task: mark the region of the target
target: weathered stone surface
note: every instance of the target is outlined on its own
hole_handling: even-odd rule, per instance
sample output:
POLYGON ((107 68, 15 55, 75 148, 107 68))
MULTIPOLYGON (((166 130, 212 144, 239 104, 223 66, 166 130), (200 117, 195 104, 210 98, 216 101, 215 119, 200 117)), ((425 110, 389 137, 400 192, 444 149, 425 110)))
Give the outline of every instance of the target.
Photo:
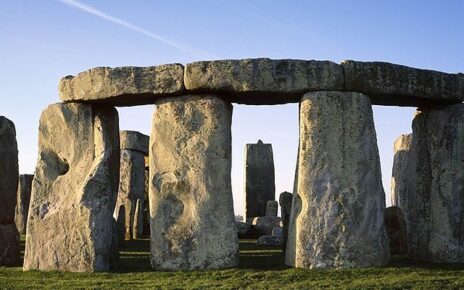
POLYGON ((295 253, 289 254, 292 248, 288 243, 287 250, 286 263, 292 266, 306 268, 344 268, 378 266, 386 264, 389 259, 389 247, 384 225, 385 195, 382 187, 380 165, 371 105, 368 97, 359 93, 329 92, 311 92, 304 95, 300 104, 300 138, 298 164, 298 183, 296 193, 301 199, 302 206, 297 211, 291 210, 295 220, 295 253))
POLYGON ((292 204, 293 194, 292 194, 288 192, 282 192, 279 197, 279 202, 281 210, 281 215, 283 227, 282 245, 285 252, 288 235, 289 222, 290 218, 292 204))
POLYGON ((134 239, 138 239, 142 238, 143 234, 143 211, 142 213, 143 207, 143 200, 141 199, 137 199, 136 204, 134 216, 133 230, 133 234, 132 238, 134 239))
POLYGON ((126 225, 126 240, 130 240, 136 237, 135 230, 135 220, 137 200, 139 199, 144 200, 145 186, 145 169, 144 154, 138 151, 132 150, 120 150, 120 172, 119 189, 116 207, 115 208, 115 214, 118 212, 121 205, 125 206, 126 219, 125 217, 126 225))
POLYGON ((186 64, 184 80, 186 89, 192 92, 210 92, 226 94, 229 101, 247 104, 277 104, 293 102, 297 102, 306 91, 323 90, 342 90, 344 81, 342 68, 337 64, 329 61, 299 60, 275 60, 264 58, 256 59, 203 61, 186 64))
POLYGON ((414 173, 407 171, 411 168, 408 168, 410 161, 412 141, 412 134, 403 134, 395 140, 394 145, 394 157, 392 173, 391 186, 391 202, 393 206, 397 206, 401 208, 405 200, 401 200, 408 196, 407 190, 409 190, 408 184, 410 175, 414 173))
POLYGON ((150 221, 149 200, 149 171, 146 166, 145 173, 145 189, 144 196, 145 200, 143 210, 143 235, 145 236, 149 236, 150 234, 150 221))
POLYGON ((146 135, 136 131, 122 130, 120 132, 120 149, 123 150, 133 150, 141 152, 146 156, 148 155, 149 140, 149 136, 146 135))
POLYGON ((261 217, 257 217, 253 218, 252 222, 252 226, 253 224, 255 230, 261 235, 270 235, 272 234, 272 230, 273 228, 281 226, 282 221, 280 217, 270 216, 265 216, 261 217))
POLYGON ((407 196, 401 198, 400 206, 405 216, 408 238, 408 245, 409 255, 413 258, 433 262, 464 263, 464 200, 462 196, 464 188, 464 138, 464 103, 436 108, 423 108, 415 117, 413 123, 413 137, 409 159, 408 176, 407 184, 410 188, 406 190, 407 196))
POLYGON ((275 178, 272 145, 270 144, 265 144, 260 140, 255 144, 246 144, 245 149, 245 189, 244 189, 246 198, 245 213, 247 220, 251 218, 265 216, 267 203, 270 200, 275 200, 275 178))
POLYGON ((13 122, 2 116, 0 116, 0 224, 5 225, 14 223, 17 190, 19 173, 18 172, 18 153, 15 127, 13 122))
POLYGON ((341 63, 345 74, 345 90, 361 92, 365 94, 369 95, 373 104, 384 105, 391 105, 418 106, 429 103, 440 102, 462 102, 464 99, 464 74, 450 74, 436 71, 413 68, 405 66, 383 62, 364 62, 347 60, 341 63))
POLYGON ((259 237, 257 240, 257 245, 261 246, 274 247, 281 247, 282 245, 282 240, 279 238, 275 236, 271 235, 266 235, 259 237))
POLYGON ((103 67, 93 68, 80 73, 76 76, 67 76, 61 79, 59 86, 60 99, 65 102, 96 102, 108 104, 116 106, 130 106, 148 104, 154 103, 157 98, 182 94, 184 90, 183 77, 183 66, 180 64, 168 64, 164 65, 145 67, 119 67, 115 68, 103 67))
POLYGON ((251 225, 243 222, 234 222, 236 223, 237 231, 239 235, 245 235, 249 233, 251 225))
POLYGON ((237 266, 239 254, 237 232, 234 217, 231 184, 231 127, 232 105, 212 95, 174 97, 157 102, 152 125, 152 134, 150 140, 150 190, 151 242, 151 261, 153 268, 161 270, 176 270, 211 269, 237 266))
POLYGON ((273 200, 268 200, 266 204, 266 208, 265 215, 268 216, 272 216, 276 217, 278 213, 278 202, 273 200))
POLYGON ((113 243, 115 226, 112 215, 116 201, 119 176, 119 132, 117 111, 113 108, 71 103, 69 104, 54 104, 47 107, 42 113, 39 124, 39 156, 33 182, 27 230, 24 265, 24 270, 54 270, 80 272, 105 271, 109 270, 114 247, 113 243))
POLYGON ((10 224, 0 224, 0 266, 12 266, 17 265, 20 261, 20 241, 19 234, 14 223, 10 224))
POLYGON ((283 235, 283 227, 274 227, 272 230, 272 236, 274 236, 280 239, 282 239, 283 235))
POLYGON ((385 209, 385 225, 389 239, 390 243, 390 250, 391 254, 400 255, 405 255, 408 253, 407 246, 407 237, 406 226, 403 214, 400 208, 396 206, 392 206, 385 209))
POLYGON ((31 191, 32 186, 32 182, 34 175, 23 174, 19 176, 19 180, 17 194, 17 200, 15 214, 15 223, 20 234, 26 234, 27 219, 29 207, 31 191))
POLYGON ((118 214, 113 216, 116 221, 117 225, 117 238, 119 247, 124 247, 125 245, 126 224, 125 218, 126 219, 125 207, 126 206, 123 205, 119 206, 118 214))

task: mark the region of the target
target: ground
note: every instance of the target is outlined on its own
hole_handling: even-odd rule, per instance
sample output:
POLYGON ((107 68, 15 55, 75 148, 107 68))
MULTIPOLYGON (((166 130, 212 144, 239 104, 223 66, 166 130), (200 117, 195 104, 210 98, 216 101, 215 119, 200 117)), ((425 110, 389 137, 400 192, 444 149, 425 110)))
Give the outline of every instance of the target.
POLYGON ((35 271, 23 272, 20 266, 11 268, 0 267, 0 288, 27 288, 31 289, 42 288, 56 289, 69 288, 108 288, 129 289, 144 288, 148 289, 161 288, 170 289, 189 288, 238 289, 236 288, 265 289, 351 288, 356 289, 370 288, 395 289, 434 289, 447 288, 460 289, 464 288, 464 265, 434 265, 423 263, 415 263, 405 258, 395 256, 387 267, 350 270, 306 270, 289 268, 283 265, 284 257, 280 248, 258 247, 254 240, 240 240, 240 247, 241 268, 223 270, 183 272, 153 272, 149 263, 149 240, 143 240, 128 242, 121 254, 121 265, 119 271, 115 273, 101 273, 85 274, 35 271))

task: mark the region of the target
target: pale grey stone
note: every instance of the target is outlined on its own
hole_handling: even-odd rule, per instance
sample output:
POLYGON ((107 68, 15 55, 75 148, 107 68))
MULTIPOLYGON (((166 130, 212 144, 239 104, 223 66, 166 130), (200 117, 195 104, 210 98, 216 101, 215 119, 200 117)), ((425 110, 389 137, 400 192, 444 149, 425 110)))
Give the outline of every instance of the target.
POLYGON ((117 231, 116 229, 117 234, 117 238, 119 247, 124 247, 125 245, 126 224, 126 218, 125 207, 126 206, 123 205, 119 206, 118 214, 113 216, 115 218, 117 225, 117 231))
POLYGON ((272 231, 271 235, 277 237, 277 238, 282 239, 283 237, 283 227, 274 227, 272 230, 272 231))
POLYGON ((146 156, 148 155, 149 140, 149 136, 146 135, 136 131, 122 130, 120 132, 120 149, 123 150, 133 150, 141 152, 146 156))
POLYGON ((245 210, 246 219, 263 216, 266 216, 266 208, 268 200, 275 200, 275 177, 272 144, 265 144, 260 140, 255 144, 246 144, 245 149, 245 186, 244 190, 246 199, 245 210))
POLYGON ((254 227, 258 234, 265 235, 270 235, 272 234, 272 230, 273 228, 281 226, 282 219, 280 217, 270 216, 264 216, 262 217, 257 217, 253 218, 252 223, 254 227))
POLYGON ((236 224, 235 226, 231 184, 231 135, 232 105, 213 95, 188 95, 175 98, 168 98, 157 102, 152 125, 152 134, 150 140, 150 190, 149 194, 151 225, 151 265, 158 270, 183 270, 223 268, 237 266, 239 251, 236 224))
POLYGON ((282 192, 279 197, 279 202, 281 210, 281 215, 283 227, 282 245, 285 252, 288 236, 288 231, 290 218, 292 202, 293 198, 293 194, 292 194, 288 192, 282 192))
POLYGON ((265 215, 268 216, 272 216, 276 217, 278 213, 278 202, 274 200, 268 200, 266 204, 266 208, 265 215))
POLYGON ((35 176, 27 174, 19 175, 19 180, 17 194, 17 201, 15 213, 15 223, 20 234, 26 234, 27 219, 29 207, 31 191, 33 178, 35 176))
POLYGON ((108 105, 121 106, 133 106, 154 103, 157 98, 168 96, 179 95, 183 93, 184 89, 183 78, 183 66, 180 64, 169 64, 164 65, 145 67, 119 67, 115 68, 103 67, 96 67, 80 73, 76 76, 67 76, 61 79, 59 85, 59 89, 60 99, 65 102, 82 102, 103 103, 108 105))
POLYGON ((373 104, 382 105, 417 106, 425 104, 431 104, 439 102, 462 102, 464 99, 464 74, 452 74, 429 70, 420 69, 384 62, 364 62, 347 60, 341 63, 345 74, 345 90, 361 92, 369 96, 373 104))
POLYGON ((50 105, 42 113, 39 124, 39 155, 32 188, 27 230, 24 264, 24 270, 53 270, 79 272, 109 271, 114 248, 115 228, 112 214, 116 203, 119 174, 119 138, 118 115, 115 108, 71 103, 50 105))
POLYGON ((142 213, 143 207, 143 200, 141 199, 137 199, 136 204, 134 216, 133 230, 133 234, 132 238, 134 239, 138 239, 142 238, 143 234, 143 211, 142 213))
POLYGON ((298 181, 296 193, 301 200, 302 206, 292 208, 292 217, 295 221, 294 249, 290 243, 290 233, 287 248, 286 263, 294 267, 311 268, 345 268, 378 266, 385 265, 389 259, 389 247, 384 225, 385 197, 381 180, 380 165, 371 105, 368 97, 360 93, 338 92, 326 91, 328 92, 311 92, 304 95, 300 104, 300 138, 298 164, 298 181))
POLYGON ((297 102, 306 91, 322 90, 342 90, 344 81, 343 72, 339 65, 330 61, 300 60, 293 60, 289 59, 275 60, 264 58, 257 59, 223 60, 194 62, 186 65, 184 81, 187 90, 193 92, 205 92, 222 93, 232 102, 248 104, 279 104, 293 102, 297 102))

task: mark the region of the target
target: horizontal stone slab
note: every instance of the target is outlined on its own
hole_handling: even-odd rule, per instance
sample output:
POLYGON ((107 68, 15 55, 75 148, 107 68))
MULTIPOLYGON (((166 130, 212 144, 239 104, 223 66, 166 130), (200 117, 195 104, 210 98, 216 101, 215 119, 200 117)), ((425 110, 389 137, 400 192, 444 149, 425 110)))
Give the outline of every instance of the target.
POLYGON ((146 155, 148 155, 149 143, 149 136, 146 135, 136 131, 122 130, 120 132, 120 149, 123 150, 132 150, 139 151, 145 154, 146 155))
POLYGON ((86 102, 103 103, 116 106, 132 106, 137 105, 152 104, 157 97, 180 95, 184 92, 184 88, 183 75, 184 69, 181 64, 168 64, 164 65, 143 67, 119 67, 115 68, 105 67, 101 67, 93 68, 78 74, 77 76, 67 76, 61 79, 59 86, 59 91, 60 99, 65 102, 86 102))
POLYGON ((345 73, 345 91, 352 91, 361 92, 369 96, 373 104, 382 105, 415 106, 437 102, 462 102, 464 99, 464 74, 460 73, 456 74, 452 74, 430 70, 420 69, 384 62, 363 62, 348 60, 341 63, 345 73))
POLYGON ((301 60, 292 60, 288 59, 276 60, 265 58, 257 59, 203 61, 186 64, 184 79, 186 89, 191 92, 200 93, 224 93, 230 101, 245 104, 277 104, 298 102, 303 94, 309 91, 320 90, 342 90, 344 81, 342 68, 337 64, 329 61, 301 60))

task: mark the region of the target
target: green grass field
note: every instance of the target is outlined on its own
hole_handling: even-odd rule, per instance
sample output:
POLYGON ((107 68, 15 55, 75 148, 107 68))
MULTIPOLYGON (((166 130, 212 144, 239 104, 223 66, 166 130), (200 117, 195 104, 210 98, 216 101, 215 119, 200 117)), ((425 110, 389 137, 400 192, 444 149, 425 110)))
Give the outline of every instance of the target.
POLYGON ((253 240, 241 240, 240 268, 223 270, 183 272, 153 272, 149 263, 149 240, 141 240, 127 243, 121 254, 120 268, 118 272, 85 274, 52 272, 22 272, 21 267, 5 268, 0 267, 0 288, 17 288, 26 289, 47 288, 51 289, 74 288, 89 288, 94 289, 107 288, 111 289, 162 288, 169 289, 190 288, 237 289, 241 288, 256 289, 288 289, 341 288, 366 289, 378 288, 387 289, 464 289, 464 265, 434 265, 422 263, 414 263, 404 258, 394 257, 388 267, 350 270, 310 270, 294 269, 284 266, 282 252, 277 248, 268 248, 258 247, 253 240))

